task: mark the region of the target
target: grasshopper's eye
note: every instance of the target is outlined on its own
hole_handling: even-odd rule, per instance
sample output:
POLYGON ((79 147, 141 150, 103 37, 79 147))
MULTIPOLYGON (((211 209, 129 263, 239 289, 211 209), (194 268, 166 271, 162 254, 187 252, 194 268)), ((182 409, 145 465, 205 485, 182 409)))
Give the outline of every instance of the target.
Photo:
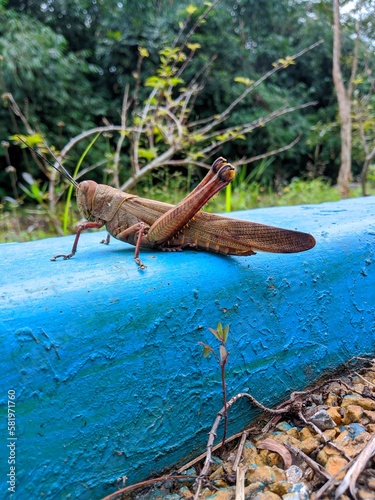
POLYGON ((78 186, 77 188, 82 194, 88 191, 89 189, 89 182, 87 181, 82 181, 78 186))

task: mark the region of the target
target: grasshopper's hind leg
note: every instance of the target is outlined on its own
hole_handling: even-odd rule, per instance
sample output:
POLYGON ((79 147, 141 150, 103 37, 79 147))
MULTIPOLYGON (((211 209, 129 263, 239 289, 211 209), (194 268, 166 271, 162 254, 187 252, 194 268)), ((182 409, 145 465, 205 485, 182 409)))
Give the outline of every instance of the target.
POLYGON ((145 237, 145 231, 149 227, 140 221, 134 224, 116 235, 116 239, 136 245, 135 246, 134 260, 137 264, 141 270, 146 269, 147 266, 143 263, 139 257, 140 250, 142 242, 145 237))
POLYGON ((154 246, 161 247, 174 237, 214 195, 229 184, 235 175, 235 168, 220 156, 213 164, 210 170, 198 186, 178 204, 169 210, 155 221, 150 228, 147 235, 148 241, 154 246))

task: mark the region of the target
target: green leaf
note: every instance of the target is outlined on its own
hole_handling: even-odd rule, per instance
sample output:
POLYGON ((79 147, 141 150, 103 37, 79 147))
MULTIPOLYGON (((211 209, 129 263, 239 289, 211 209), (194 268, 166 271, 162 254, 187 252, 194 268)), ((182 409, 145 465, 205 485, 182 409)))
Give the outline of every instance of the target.
POLYGON ((187 48, 193 52, 194 52, 200 48, 201 48, 201 45, 198 43, 188 43, 187 46, 187 48))
POLYGON ((223 331, 221 322, 218 322, 217 327, 217 331, 219 335, 220 339, 221 341, 223 337, 223 331))
POLYGON ((147 161, 151 161, 153 159, 157 156, 158 152, 157 148, 147 148, 149 149, 143 148, 139 148, 138 151, 138 156, 147 160, 147 161))
POLYGON ((210 346, 206 345, 204 345, 203 354, 203 355, 205 358, 208 357, 211 353, 212 355, 212 348, 210 346))
POLYGON ((221 142, 224 141, 225 141, 230 137, 229 133, 225 133, 227 134, 222 134, 215 136, 215 139, 221 142))
POLYGON ((208 328, 215 337, 220 341, 221 341, 220 335, 219 335, 218 331, 215 330, 211 328, 208 328))
POLYGON ((146 58, 149 57, 149 53, 147 49, 143 47, 138 47, 138 51, 140 55, 142 58, 146 58))
POLYGON ((112 39, 116 41, 119 41, 121 37, 122 33, 121 31, 117 30, 109 30, 106 35, 107 35, 107 38, 112 39))
POLYGON ((223 340, 224 344, 226 342, 228 338, 229 330, 230 325, 226 325, 223 329, 223 340))
POLYGON ((241 83, 245 85, 245 86, 249 86, 253 84, 254 82, 255 81, 245 77, 235 77, 234 80, 234 82, 241 83))
POLYGON ((146 86, 157 88, 162 88, 165 86, 165 82, 164 79, 161 78, 156 76, 152 76, 148 78, 147 78, 145 82, 145 86, 146 86))
POLYGON ((21 139, 31 148, 41 144, 44 142, 43 138, 41 134, 35 133, 37 134, 28 135, 24 135, 20 134, 14 135, 11 136, 10 139, 18 142, 19 143, 21 148, 26 148, 26 145, 19 140, 21 139))
POLYGON ((184 83, 184 80, 180 78, 177 77, 173 77, 168 80, 168 83, 172 86, 176 86, 176 85, 184 83))
POLYGON ((287 66, 297 64, 292 56, 287 56, 284 58, 279 58, 277 62, 271 64, 275 67, 277 67, 280 65, 284 68, 289 67, 287 66))
POLYGON ((188 15, 192 15, 193 14, 196 12, 197 8, 195 5, 189 4, 191 5, 187 6, 186 11, 188 15))
POLYGON ((189 135, 189 137, 192 141, 193 142, 200 142, 205 139, 205 136, 201 134, 192 134, 194 135, 189 135))

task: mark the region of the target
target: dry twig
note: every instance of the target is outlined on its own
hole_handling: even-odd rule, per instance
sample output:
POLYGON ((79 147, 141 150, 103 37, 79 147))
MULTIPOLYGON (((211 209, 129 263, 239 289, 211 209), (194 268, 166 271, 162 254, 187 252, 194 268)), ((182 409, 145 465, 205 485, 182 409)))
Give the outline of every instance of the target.
POLYGON ((327 472, 325 468, 316 462, 307 455, 301 450, 286 442, 284 445, 294 456, 299 457, 305 461, 307 465, 308 465, 316 472, 321 476, 327 479, 328 480, 330 480, 334 477, 328 472, 327 472))
POLYGON ((351 465, 339 487, 337 489, 335 495, 336 500, 345 493, 345 491, 349 488, 351 495, 356 499, 356 482, 359 476, 366 466, 367 463, 375 453, 375 434, 368 442, 361 452, 354 461, 351 465))
POLYGON ((247 466, 242 466, 237 469, 236 480, 236 493, 235 500, 245 500, 245 475, 247 470, 247 466))
POLYGON ((233 472, 237 472, 237 469, 242 456, 243 449, 248 435, 248 431, 244 430, 242 434, 240 443, 239 443, 235 460, 232 468, 233 472))
POLYGON ((149 486, 153 484, 165 481, 173 480, 178 479, 195 478, 195 476, 185 475, 167 475, 147 480, 122 488, 111 494, 101 499, 102 500, 114 500, 121 495, 129 492, 135 489, 140 489, 138 488, 149 486))

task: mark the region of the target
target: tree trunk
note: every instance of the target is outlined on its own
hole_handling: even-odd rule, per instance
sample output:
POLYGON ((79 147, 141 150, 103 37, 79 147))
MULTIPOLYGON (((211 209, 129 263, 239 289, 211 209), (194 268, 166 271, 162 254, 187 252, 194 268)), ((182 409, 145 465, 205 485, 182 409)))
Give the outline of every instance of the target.
POLYGON ((347 197, 349 193, 349 183, 351 179, 351 144, 352 134, 351 111, 351 81, 348 86, 348 91, 345 87, 343 80, 340 63, 341 53, 341 42, 340 37, 341 33, 340 20, 340 9, 339 0, 333 0, 334 19, 333 28, 334 33, 333 42, 333 79, 337 95, 340 125, 341 148, 340 167, 337 182, 342 197, 347 197))
POLYGON ((366 156, 361 172, 360 179, 361 177, 361 182, 362 194, 363 196, 367 196, 367 190, 366 185, 368 169, 370 164, 371 160, 366 156))

